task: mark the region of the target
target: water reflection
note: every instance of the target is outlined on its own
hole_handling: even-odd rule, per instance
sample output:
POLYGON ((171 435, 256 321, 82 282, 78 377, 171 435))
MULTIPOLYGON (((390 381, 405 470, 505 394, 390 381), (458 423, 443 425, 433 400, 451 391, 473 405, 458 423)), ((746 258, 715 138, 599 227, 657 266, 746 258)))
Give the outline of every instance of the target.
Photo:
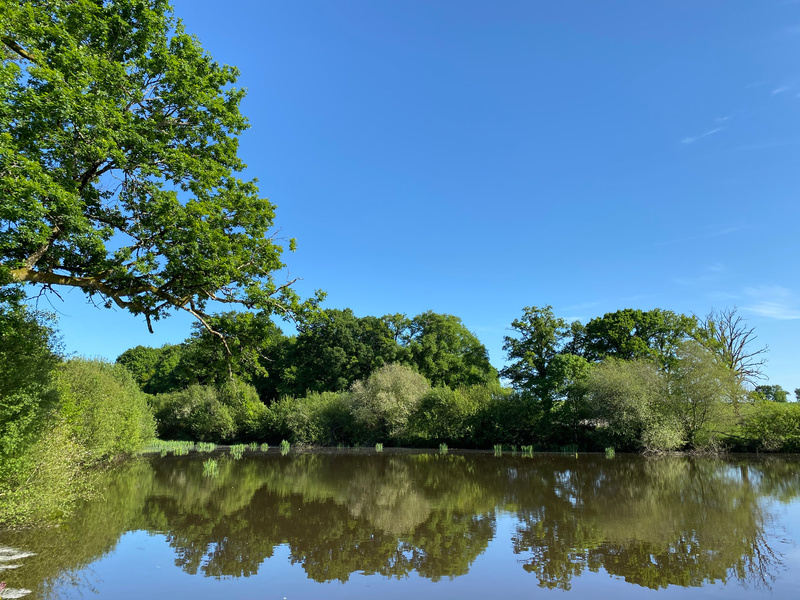
POLYGON ((108 473, 99 487, 104 493, 60 528, 0 533, 1 544, 35 552, 20 570, 3 575, 11 587, 36 589, 35 597, 43 597, 71 582, 80 587, 82 569, 113 550, 123 532, 139 530, 164 534, 174 553, 175 564, 186 573, 216 578, 236 578, 254 576, 280 545, 288 547, 291 564, 299 565, 314 582, 348 581, 354 572, 400 579, 414 572, 433 581, 466 575, 496 535, 499 515, 517 520, 509 555, 544 588, 569 589, 577 576, 602 569, 633 584, 657 589, 672 585, 691 587, 733 579, 768 587, 780 563, 769 541, 768 501, 793 502, 800 492, 800 465, 794 458, 738 459, 662 458, 542 455, 531 458, 521 456, 405 454, 306 454, 282 456, 276 453, 233 460, 220 455, 218 477, 203 477, 202 456, 140 459, 108 473))

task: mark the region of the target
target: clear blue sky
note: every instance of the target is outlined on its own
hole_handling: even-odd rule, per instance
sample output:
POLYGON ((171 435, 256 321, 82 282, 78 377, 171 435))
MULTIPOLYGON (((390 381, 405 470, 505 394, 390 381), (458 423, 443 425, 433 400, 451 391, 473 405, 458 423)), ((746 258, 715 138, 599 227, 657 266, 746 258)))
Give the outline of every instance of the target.
MULTIPOLYGON (((319 288, 328 292, 327 307, 352 308, 358 316, 431 310, 457 315, 485 343, 495 366, 503 365, 502 338, 523 307, 552 305, 557 315, 583 321, 621 308, 662 308, 701 315, 735 305, 758 334, 757 343, 769 345, 768 381, 790 390, 800 386, 800 185, 800 2, 780 0, 597 0, 521 1, 306 0, 300 1, 176 0, 175 13, 218 61, 239 67, 251 129, 242 137, 241 154, 265 195, 278 205, 276 224, 298 241, 298 252, 285 256, 292 275, 304 278, 296 287, 304 296, 319 288)), ((190 331, 190 320, 181 316, 156 324, 156 335, 149 335, 143 322, 122 313, 91 308, 76 290, 55 303, 67 351, 112 359, 129 347, 182 341, 190 331)))

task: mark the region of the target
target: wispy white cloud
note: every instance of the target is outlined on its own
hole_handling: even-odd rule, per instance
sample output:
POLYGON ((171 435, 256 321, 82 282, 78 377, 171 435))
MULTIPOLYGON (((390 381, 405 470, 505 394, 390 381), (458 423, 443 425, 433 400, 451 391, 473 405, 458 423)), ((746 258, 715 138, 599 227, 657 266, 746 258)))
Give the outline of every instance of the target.
POLYGON ((682 144, 691 144, 701 139, 714 134, 724 129, 724 127, 716 127, 702 134, 695 136, 683 138, 681 141, 682 144))
POLYGON ((791 88, 787 86, 783 85, 782 85, 771 90, 771 95, 776 95, 789 91, 791 88))
POLYGON ((759 316, 781 320, 795 320, 800 319, 800 303, 794 293, 787 288, 780 286, 760 286, 746 288, 745 293, 751 303, 743 307, 743 309, 759 316))
POLYGON ((727 115, 727 116, 716 118, 715 117, 715 122, 722 123, 720 122, 724 122, 730 120, 731 116, 732 115, 727 115))

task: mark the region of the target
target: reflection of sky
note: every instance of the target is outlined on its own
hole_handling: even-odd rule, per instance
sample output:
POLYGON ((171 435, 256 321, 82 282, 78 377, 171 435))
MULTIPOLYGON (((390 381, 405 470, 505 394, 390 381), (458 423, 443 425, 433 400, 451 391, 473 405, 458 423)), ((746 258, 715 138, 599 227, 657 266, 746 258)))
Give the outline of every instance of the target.
MULTIPOLYGON (((93 564, 78 580, 82 583, 80 589, 65 583, 56 587, 55 593, 65 598, 112 598, 116 600, 154 600, 162 598, 202 600, 207 598, 289 600, 313 599, 348 600, 402 600, 449 599, 460 600, 540 597, 550 595, 562 597, 563 591, 539 588, 535 576, 524 571, 522 565, 527 556, 513 554, 511 540, 519 523, 512 513, 498 512, 496 534, 485 552, 476 559, 467 575, 434 582, 414 574, 400 580, 354 573, 348 582, 318 583, 308 579, 300 563, 291 564, 288 545, 276 546, 273 556, 263 563, 256 576, 220 579, 190 575, 175 565, 175 554, 163 535, 137 531, 124 534, 112 553, 93 564), (86 585, 96 593, 87 593, 86 585)), ((609 575, 602 569, 595 573, 585 570, 581 576, 572 579, 568 598, 613 598, 619 600, 649 598, 723 598, 727 600, 760 597, 778 600, 796 598, 800 580, 800 546, 783 540, 800 540, 800 502, 789 505, 776 505, 769 511, 777 516, 775 526, 767 529, 771 546, 783 559, 784 568, 779 571, 771 591, 742 585, 734 579, 727 586, 720 584, 695 588, 672 586, 662 590, 653 590, 625 583, 621 578, 609 575)))

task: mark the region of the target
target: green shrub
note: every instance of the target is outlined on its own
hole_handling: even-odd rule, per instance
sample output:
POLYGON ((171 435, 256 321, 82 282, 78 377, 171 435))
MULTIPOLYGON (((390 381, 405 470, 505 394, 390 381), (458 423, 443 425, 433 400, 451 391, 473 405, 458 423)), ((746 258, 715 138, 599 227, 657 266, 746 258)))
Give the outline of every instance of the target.
POLYGON ((741 434, 747 450, 763 450, 771 452, 800 452, 800 404, 794 403, 781 403, 765 400, 758 400, 749 409, 742 412, 744 422, 741 428, 741 434))
MULTIPOLYGON (((0 478, 0 482, 11 475, 16 463, 40 437, 57 406, 58 400, 53 383, 53 372, 60 359, 57 354, 54 333, 48 316, 16 304, 0 303, 0 442, 0 478)), ((24 469, 21 463, 18 468, 24 469)))
POLYGON ((144 394, 139 388, 132 376, 123 366, 98 360, 74 359, 63 364, 59 369, 57 375, 61 414, 76 440, 85 447, 94 460, 104 458, 121 453, 136 453, 155 433, 154 421, 144 394))
POLYGON ((343 392, 312 392, 303 398, 284 397, 270 406, 266 417, 263 436, 271 440, 289 439, 293 443, 320 445, 335 445, 349 442, 353 431, 353 420, 349 410, 348 394, 343 392))
POLYGON ((428 381, 421 375, 404 365, 390 364, 375 370, 366 381, 356 381, 350 389, 350 401, 351 411, 359 429, 359 435, 364 437, 359 442, 363 443, 383 439, 402 440, 406 435, 410 418, 418 408, 422 399, 431 390, 428 381))
POLYGON ((429 391, 422 399, 411 421, 410 434, 424 442, 435 443, 448 443, 461 447, 472 445, 475 419, 479 409, 479 404, 473 395, 465 394, 463 388, 455 390, 444 387, 436 387, 429 391))

